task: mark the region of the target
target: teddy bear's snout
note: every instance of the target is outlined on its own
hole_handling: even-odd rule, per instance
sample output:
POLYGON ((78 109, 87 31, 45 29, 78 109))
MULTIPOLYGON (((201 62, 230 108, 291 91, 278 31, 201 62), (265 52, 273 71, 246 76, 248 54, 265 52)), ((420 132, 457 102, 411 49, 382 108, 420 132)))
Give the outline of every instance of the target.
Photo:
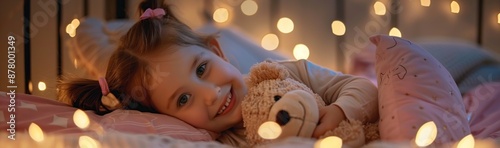
POLYGON ((277 113, 276 118, 276 122, 281 126, 283 126, 287 124, 290 120, 291 119, 289 113, 287 111, 281 110, 277 113))

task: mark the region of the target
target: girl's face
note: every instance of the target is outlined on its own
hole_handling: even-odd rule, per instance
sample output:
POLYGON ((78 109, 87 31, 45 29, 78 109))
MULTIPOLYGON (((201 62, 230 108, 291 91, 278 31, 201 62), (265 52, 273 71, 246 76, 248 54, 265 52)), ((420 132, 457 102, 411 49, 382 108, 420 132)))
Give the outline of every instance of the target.
POLYGON ((150 63, 153 73, 153 79, 150 90, 152 104, 158 112, 175 117, 196 127, 215 132, 221 132, 230 128, 238 124, 242 120, 240 104, 246 92, 246 88, 241 73, 233 66, 225 60, 221 50, 215 46, 210 50, 197 46, 187 46, 185 47, 176 47, 176 51, 153 56, 150 63))

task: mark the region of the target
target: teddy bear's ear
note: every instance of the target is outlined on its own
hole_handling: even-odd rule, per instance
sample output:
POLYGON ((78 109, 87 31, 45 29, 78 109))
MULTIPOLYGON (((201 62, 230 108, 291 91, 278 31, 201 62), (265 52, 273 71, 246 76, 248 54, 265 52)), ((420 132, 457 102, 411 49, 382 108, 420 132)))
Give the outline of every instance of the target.
POLYGON ((248 87, 251 87, 258 84, 259 83, 266 80, 278 79, 282 80, 287 78, 289 77, 289 73, 287 69, 282 65, 278 63, 270 61, 265 61, 256 64, 252 66, 248 75, 248 77, 247 81, 248 87))

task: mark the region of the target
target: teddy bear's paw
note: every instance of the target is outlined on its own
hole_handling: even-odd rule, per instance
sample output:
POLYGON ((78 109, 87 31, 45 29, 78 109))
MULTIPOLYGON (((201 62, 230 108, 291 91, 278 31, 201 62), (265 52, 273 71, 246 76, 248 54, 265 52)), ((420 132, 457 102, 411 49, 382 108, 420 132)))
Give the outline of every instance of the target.
POLYGON ((364 126, 365 135, 366 143, 369 143, 373 141, 381 139, 380 138, 380 136, 378 128, 378 123, 368 123, 368 124, 364 126))
POLYGON ((348 146, 353 147, 360 147, 365 144, 365 135, 363 126, 361 122, 356 120, 357 121, 342 121, 336 129, 328 131, 322 136, 319 138, 325 138, 329 136, 336 136, 342 139, 343 143, 348 146))

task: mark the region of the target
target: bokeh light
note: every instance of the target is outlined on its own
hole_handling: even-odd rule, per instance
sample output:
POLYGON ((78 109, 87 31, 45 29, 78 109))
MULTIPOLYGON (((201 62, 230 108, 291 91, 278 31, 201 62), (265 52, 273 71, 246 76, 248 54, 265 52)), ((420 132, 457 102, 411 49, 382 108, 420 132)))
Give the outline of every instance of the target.
POLYGON ((429 7, 431 3, 431 1, 429 0, 420 0, 421 5, 425 7, 429 7))
POLYGON ((260 125, 258 131, 259 136, 263 138, 264 139, 268 139, 270 140, 278 138, 281 135, 282 131, 281 127, 275 122, 271 121, 267 121, 260 125))
POLYGON ((332 31, 332 33, 338 36, 341 36, 345 34, 346 30, 346 28, 343 22, 338 20, 334 20, 336 21, 333 21, 331 25, 332 31))
POLYGON ((378 1, 374 3, 374 10, 376 15, 385 15, 386 13, 386 8, 384 4, 382 2, 378 1))
POLYGON ((497 16, 497 21, 499 25, 500 23, 500 12, 497 16))
POLYGON ((292 32, 294 28, 294 24, 292 20, 290 18, 284 17, 280 19, 279 20, 277 24, 277 28, 281 31, 280 32, 284 33, 288 33, 292 32))
POLYGON ((87 136, 80 136, 79 139, 79 144, 80 148, 100 148, 101 146, 100 142, 96 140, 91 137, 87 136))
POLYGON ((70 37, 74 37, 76 34, 76 30, 80 24, 80 21, 77 19, 73 19, 71 23, 66 26, 66 33, 69 34, 70 37))
POLYGON ((424 147, 428 146, 433 143, 436 138, 437 134, 437 129, 436 125, 433 121, 429 121, 421 126, 417 132, 415 140, 415 144, 420 147, 424 147))
POLYGON ((256 2, 252 0, 245 0, 241 5, 241 9, 244 14, 248 16, 254 15, 257 11, 258 10, 258 6, 256 2))
POLYGON ((475 144, 475 142, 474 137, 470 134, 461 139, 457 146, 457 148, 474 148, 475 144))
POLYGON ((453 1, 452 1, 450 5, 451 9, 451 12, 454 13, 459 13, 460 11, 460 7, 458 3, 459 2, 453 1))
POLYGON ((89 126, 90 122, 90 121, 86 113, 83 111, 79 109, 77 109, 74 114, 73 117, 73 121, 77 127, 82 128, 80 129, 85 129, 89 126))
POLYGON ((262 38, 261 45, 264 49, 268 50, 272 50, 276 49, 279 45, 279 39, 277 35, 273 34, 268 34, 266 35, 262 38))
POLYGON ((31 138, 35 141, 40 142, 44 140, 44 134, 42 130, 37 124, 33 123, 32 122, 29 126, 28 132, 31 138))
POLYGON ((41 81, 38 83, 38 88, 41 92, 42 91, 46 90, 46 86, 45 82, 41 81))
POLYGON ((391 29, 389 33, 390 36, 402 37, 402 33, 401 32, 398 28, 395 27, 391 28, 391 29))
POLYGON ((229 13, 228 9, 224 8, 220 8, 216 9, 213 15, 213 19, 217 22, 219 23, 223 23, 227 21, 229 17, 229 13))
POLYGON ((294 57, 298 60, 301 59, 307 59, 309 56, 309 49, 306 45, 302 44, 298 44, 294 47, 293 52, 294 57))
POLYGON ((323 139, 318 140, 314 145, 314 148, 342 148, 343 143, 341 138, 340 138, 336 136, 330 136, 323 139))

